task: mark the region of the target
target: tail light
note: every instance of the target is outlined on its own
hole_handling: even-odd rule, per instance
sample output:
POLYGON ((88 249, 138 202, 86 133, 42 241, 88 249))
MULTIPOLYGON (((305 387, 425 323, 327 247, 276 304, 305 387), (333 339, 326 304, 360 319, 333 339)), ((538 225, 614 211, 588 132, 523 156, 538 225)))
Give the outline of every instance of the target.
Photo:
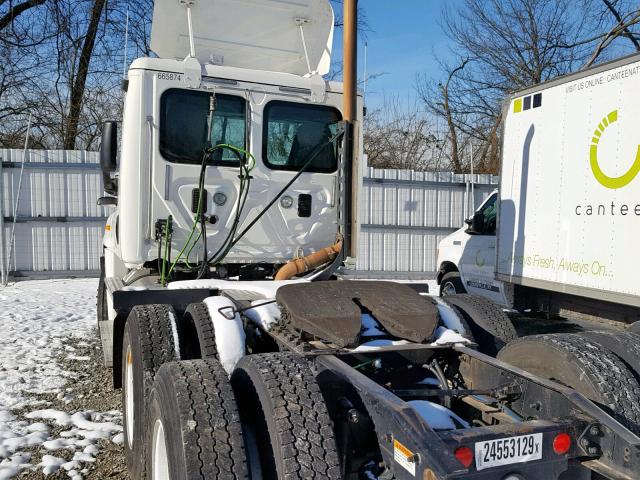
POLYGON ((465 468, 469 467, 473 461, 474 455, 472 450, 468 447, 463 446, 456 449, 454 453, 456 457, 465 468))
POLYGON ((563 455, 567 453, 571 446, 571 437, 566 433, 559 433, 554 437, 553 444, 553 449, 555 453, 559 455, 563 455))

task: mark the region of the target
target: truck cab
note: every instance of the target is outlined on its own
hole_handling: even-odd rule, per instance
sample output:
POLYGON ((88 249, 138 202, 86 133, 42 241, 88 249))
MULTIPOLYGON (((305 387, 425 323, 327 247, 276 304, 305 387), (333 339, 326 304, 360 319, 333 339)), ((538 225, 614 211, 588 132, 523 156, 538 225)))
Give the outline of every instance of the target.
POLYGON ((509 302, 504 283, 495 279, 496 254, 496 227, 499 202, 499 192, 495 189, 477 209, 473 216, 465 221, 465 225, 439 242, 437 263, 439 267, 437 278, 441 296, 463 293, 477 294, 485 297, 502 306, 509 307, 509 302))
MULTIPOLYGON (((272 280, 281 267, 294 258, 307 270, 316 270, 318 266, 304 258, 317 252, 322 264, 339 254, 343 233, 340 226, 346 183, 340 163, 343 133, 343 84, 323 78, 329 73, 335 16, 329 2, 304 1, 293 4, 271 1, 239 5, 229 0, 215 3, 156 0, 150 47, 159 56, 136 59, 128 69, 122 122, 108 122, 103 131, 101 162, 107 196, 99 203, 115 207, 106 224, 101 258, 102 274, 98 295, 99 317, 107 365, 111 364, 111 334, 117 314, 113 298, 117 291, 163 288, 172 281, 204 279, 272 280), (259 18, 263 28, 248 28, 245 18, 259 18)), ((362 101, 359 96, 354 135, 356 155, 361 156, 362 101)))

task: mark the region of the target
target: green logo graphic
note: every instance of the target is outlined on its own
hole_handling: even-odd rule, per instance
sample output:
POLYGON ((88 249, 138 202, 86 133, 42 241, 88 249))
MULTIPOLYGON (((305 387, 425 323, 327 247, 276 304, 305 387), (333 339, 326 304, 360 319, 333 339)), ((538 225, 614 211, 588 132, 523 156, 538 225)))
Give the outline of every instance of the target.
POLYGON ((606 128, 617 121, 618 117, 618 111, 614 110, 602 119, 594 133, 590 150, 590 165, 593 173, 597 181, 605 187, 611 189, 618 189, 627 185, 637 176, 640 171, 640 146, 639 144, 635 160, 630 169, 624 175, 617 177, 611 177, 605 174, 600 168, 598 160, 598 144, 606 128))
POLYGON ((484 258, 481 255, 481 250, 477 250, 475 258, 475 262, 477 267, 484 267, 486 263, 484 258))

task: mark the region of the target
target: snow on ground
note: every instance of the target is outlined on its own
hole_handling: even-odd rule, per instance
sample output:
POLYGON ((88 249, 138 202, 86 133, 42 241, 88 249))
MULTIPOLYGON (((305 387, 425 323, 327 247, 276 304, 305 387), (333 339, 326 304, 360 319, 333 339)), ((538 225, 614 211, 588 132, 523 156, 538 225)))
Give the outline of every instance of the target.
POLYGON ((96 327, 95 302, 97 279, 76 279, 20 282, 0 290, 0 333, 2 340, 0 344, 0 480, 11 478, 26 470, 39 471, 47 475, 62 469, 73 479, 81 479, 86 465, 95 461, 100 439, 108 439, 117 442, 121 441, 121 413, 116 410, 106 412, 84 411, 62 411, 49 408, 52 402, 46 398, 56 399, 58 405, 70 405, 77 395, 73 387, 76 374, 63 367, 60 356, 67 362, 88 362, 89 356, 75 354, 76 349, 67 343, 70 338, 80 339, 94 336, 96 327), (32 453, 38 448, 52 453, 37 456, 32 453), (60 449, 66 453, 62 459, 60 449))

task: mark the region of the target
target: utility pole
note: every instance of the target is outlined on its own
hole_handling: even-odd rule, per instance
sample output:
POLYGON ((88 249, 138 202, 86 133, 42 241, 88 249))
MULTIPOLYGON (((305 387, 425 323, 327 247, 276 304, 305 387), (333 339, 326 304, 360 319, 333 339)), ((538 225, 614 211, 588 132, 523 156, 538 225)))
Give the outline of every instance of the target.
POLYGON ((356 258, 357 252, 357 238, 355 234, 357 226, 358 208, 358 180, 357 175, 359 171, 358 156, 355 147, 355 138, 357 114, 357 18, 358 0, 344 0, 343 57, 343 75, 344 87, 343 112, 346 129, 344 139, 345 145, 347 168, 346 182, 347 190, 346 194, 347 208, 346 229, 344 243, 346 250, 346 257, 356 258))

